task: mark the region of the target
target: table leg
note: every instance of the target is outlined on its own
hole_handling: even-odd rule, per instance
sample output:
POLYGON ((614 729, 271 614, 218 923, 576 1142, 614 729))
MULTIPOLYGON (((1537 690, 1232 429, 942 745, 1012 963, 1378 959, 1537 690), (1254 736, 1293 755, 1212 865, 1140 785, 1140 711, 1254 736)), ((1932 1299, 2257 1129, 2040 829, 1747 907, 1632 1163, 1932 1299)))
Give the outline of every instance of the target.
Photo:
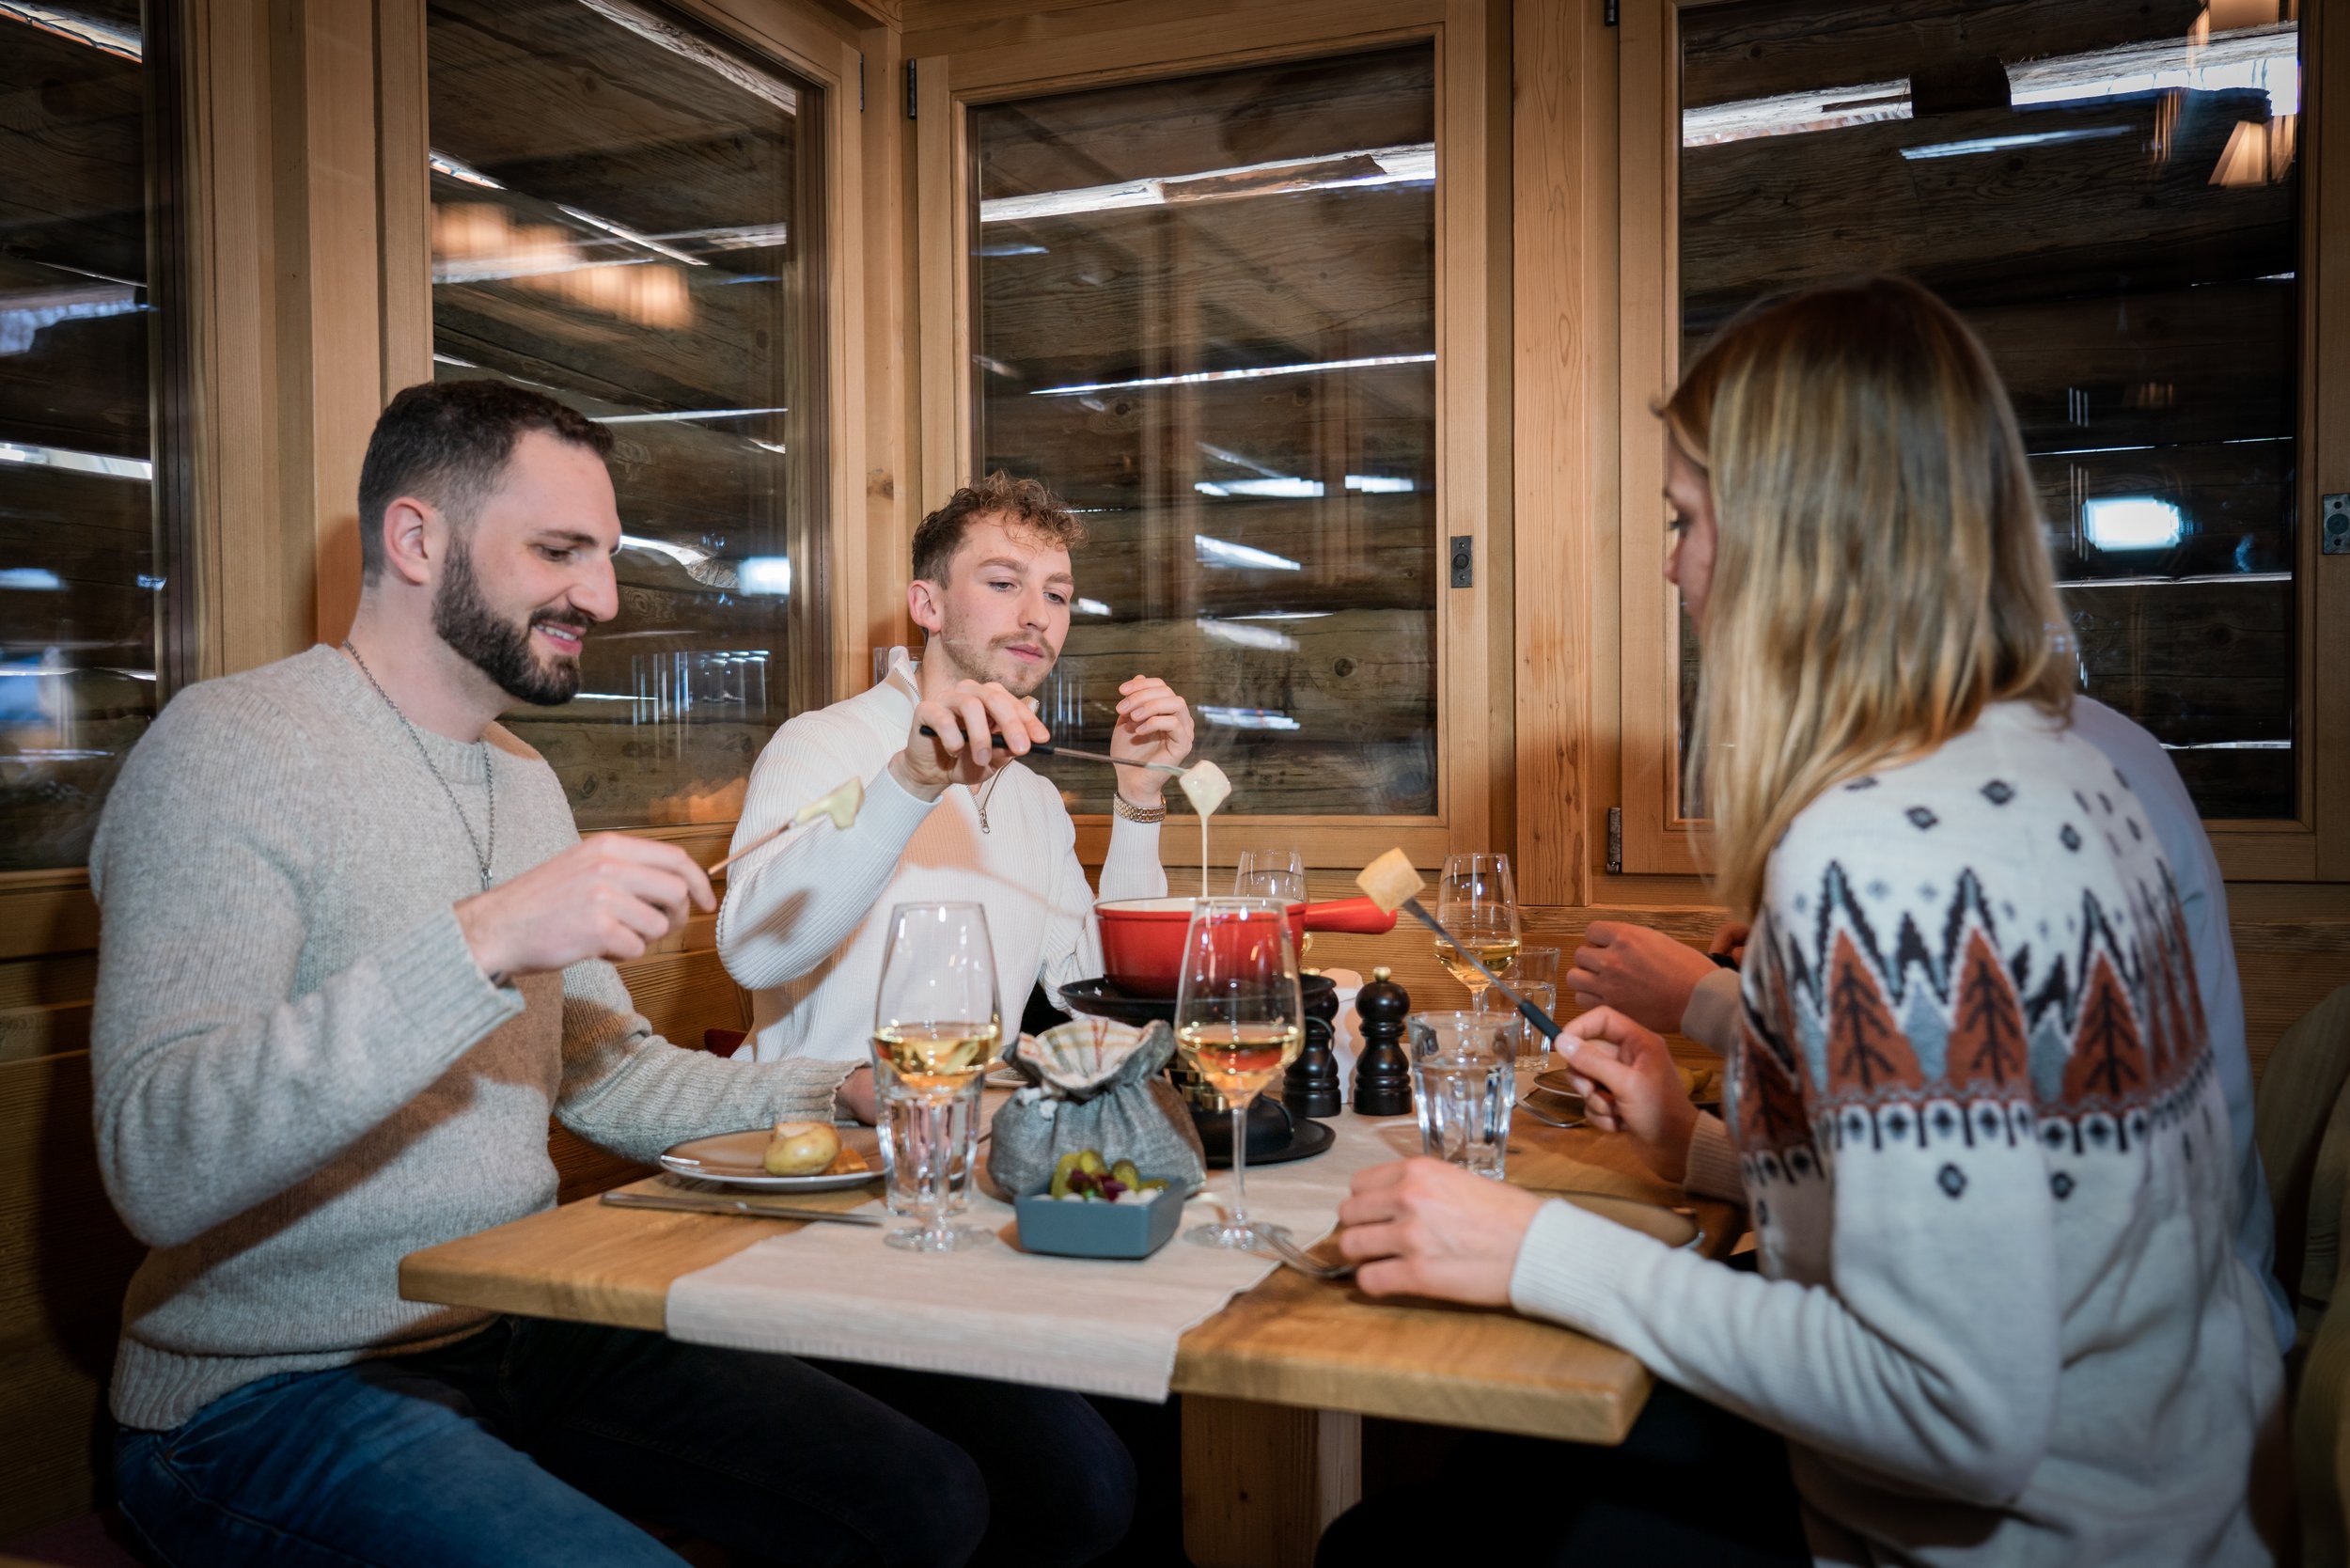
POLYGON ((1182 1418, 1184 1548, 1197 1568, 1308 1568, 1324 1527, 1361 1497, 1361 1417, 1353 1413, 1306 1409, 1201 1396, 1183 1396, 1182 1418))

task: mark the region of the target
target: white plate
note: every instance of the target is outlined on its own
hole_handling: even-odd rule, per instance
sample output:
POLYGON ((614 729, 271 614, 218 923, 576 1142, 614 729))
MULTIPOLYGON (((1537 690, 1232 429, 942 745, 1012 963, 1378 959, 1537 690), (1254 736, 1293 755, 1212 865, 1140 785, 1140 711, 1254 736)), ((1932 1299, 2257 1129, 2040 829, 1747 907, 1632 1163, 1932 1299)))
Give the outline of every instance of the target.
POLYGON ((659 1160, 664 1168, 677 1175, 750 1189, 811 1192, 847 1188, 881 1179, 883 1172, 876 1131, 860 1126, 837 1127, 845 1146, 858 1151, 871 1168, 863 1172, 776 1177, 766 1172, 762 1160, 773 1129, 760 1128, 684 1141, 665 1152, 659 1160))

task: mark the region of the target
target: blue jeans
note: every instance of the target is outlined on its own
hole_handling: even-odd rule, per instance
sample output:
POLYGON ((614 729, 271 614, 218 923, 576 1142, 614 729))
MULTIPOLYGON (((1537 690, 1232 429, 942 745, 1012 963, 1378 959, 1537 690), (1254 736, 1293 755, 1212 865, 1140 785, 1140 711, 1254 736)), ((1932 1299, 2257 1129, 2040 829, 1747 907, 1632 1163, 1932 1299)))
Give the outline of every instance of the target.
POLYGON ((657 1334, 508 1318, 446 1348, 321 1372, 272 1376, 222 1396, 173 1432, 121 1431, 115 1450, 121 1511, 149 1548, 175 1568, 563 1564, 630 1568, 682 1560, 622 1514, 681 1529, 757 1560, 814 1565, 1081 1564, 1113 1548, 1126 1531, 1136 1478, 1127 1451, 1081 1396, 1028 1388, 681 1344, 657 1334))

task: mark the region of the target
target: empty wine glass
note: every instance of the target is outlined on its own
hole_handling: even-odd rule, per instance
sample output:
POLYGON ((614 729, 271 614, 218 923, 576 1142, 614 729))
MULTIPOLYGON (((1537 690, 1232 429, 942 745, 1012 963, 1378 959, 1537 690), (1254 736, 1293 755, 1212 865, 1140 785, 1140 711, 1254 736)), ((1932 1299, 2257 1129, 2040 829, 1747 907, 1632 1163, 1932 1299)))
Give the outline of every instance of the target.
MULTIPOLYGON (((1242 851, 1238 858, 1232 892, 1234 896, 1272 899, 1285 905, 1303 903, 1308 896, 1302 855, 1296 849, 1258 847, 1242 851)), ((1312 947, 1312 933, 1301 933, 1297 934, 1297 950, 1301 962, 1312 947)))
MULTIPOLYGON (((1522 944, 1513 884, 1507 855, 1488 854, 1456 854, 1448 857, 1438 890, 1436 919, 1444 930, 1496 975, 1505 977, 1522 944)), ((1446 941, 1434 939, 1435 955, 1470 993, 1472 1011, 1478 1008, 1490 981, 1446 941)))
POLYGON ((1174 1022, 1179 1049, 1196 1073, 1223 1096, 1232 1110, 1233 1194, 1227 1220, 1197 1227, 1184 1239, 1195 1245, 1241 1249, 1253 1247, 1263 1231, 1288 1235, 1277 1227, 1252 1226, 1246 1215, 1246 1149, 1247 1106, 1293 1062, 1302 1044, 1304 1019, 1298 970, 1284 903, 1260 899, 1202 899, 1196 904, 1186 933, 1174 1022))
POLYGON ((1232 891, 1234 897, 1274 899, 1286 904, 1303 902, 1308 893, 1302 855, 1296 849, 1274 848, 1252 848, 1242 851, 1238 858, 1232 891))
POLYGON ((1001 1033, 995 966, 984 910, 977 903, 906 903, 892 909, 877 997, 872 1040, 872 1063, 893 1190, 910 1194, 919 1225, 892 1231, 885 1238, 890 1246, 919 1251, 951 1251, 992 1240, 986 1230, 950 1225, 956 1174, 968 1178, 980 1082, 996 1054, 1001 1033))

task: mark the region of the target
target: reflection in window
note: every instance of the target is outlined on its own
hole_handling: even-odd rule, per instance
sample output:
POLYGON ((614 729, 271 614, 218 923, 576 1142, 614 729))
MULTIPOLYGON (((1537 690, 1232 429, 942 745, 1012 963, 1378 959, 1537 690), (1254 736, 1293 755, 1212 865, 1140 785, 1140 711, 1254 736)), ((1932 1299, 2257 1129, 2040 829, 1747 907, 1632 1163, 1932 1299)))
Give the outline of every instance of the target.
POLYGON ((157 708, 158 566, 149 403, 147 120, 149 107, 137 0, 77 0, 70 13, 46 8, 0 7, 0 871, 84 864, 106 788, 157 708))
POLYGON ((2164 742, 2207 817, 2285 818, 2295 814, 2294 580, 2298 417, 2298 29, 2274 0, 2153 0, 2137 7, 2009 7, 1993 29, 1964 0, 1767 1, 1683 10, 1680 260, 1684 358, 1735 308, 1760 295, 1865 268, 1904 271, 1942 293, 1981 334, 2014 397, 2083 664, 2085 690, 2145 725, 2164 742))
MULTIPOLYGON (((1106 741, 1120 682, 1140 670, 1163 675, 1195 705, 1200 751, 1246 775, 1250 814, 1432 814, 1435 811, 1434 146, 1433 53, 1419 47, 980 106, 969 118, 977 171, 974 275, 975 464, 1042 478, 1083 514, 1092 539, 1075 557, 1079 593, 1065 655, 1042 696, 1046 723, 1074 745, 1106 741)), ((1114 783, 1104 770, 1045 764, 1076 810, 1106 811, 1114 783)))
POLYGON ((827 699, 822 585, 823 442, 821 316, 818 311, 821 89, 666 12, 616 0, 433 0, 429 8, 435 373, 446 380, 495 375, 545 389, 607 425, 618 439, 612 467, 623 525, 619 617, 588 636, 580 696, 561 709, 520 709, 507 722, 556 768, 583 828, 721 822, 737 817, 750 764, 771 731, 794 711, 827 699))

